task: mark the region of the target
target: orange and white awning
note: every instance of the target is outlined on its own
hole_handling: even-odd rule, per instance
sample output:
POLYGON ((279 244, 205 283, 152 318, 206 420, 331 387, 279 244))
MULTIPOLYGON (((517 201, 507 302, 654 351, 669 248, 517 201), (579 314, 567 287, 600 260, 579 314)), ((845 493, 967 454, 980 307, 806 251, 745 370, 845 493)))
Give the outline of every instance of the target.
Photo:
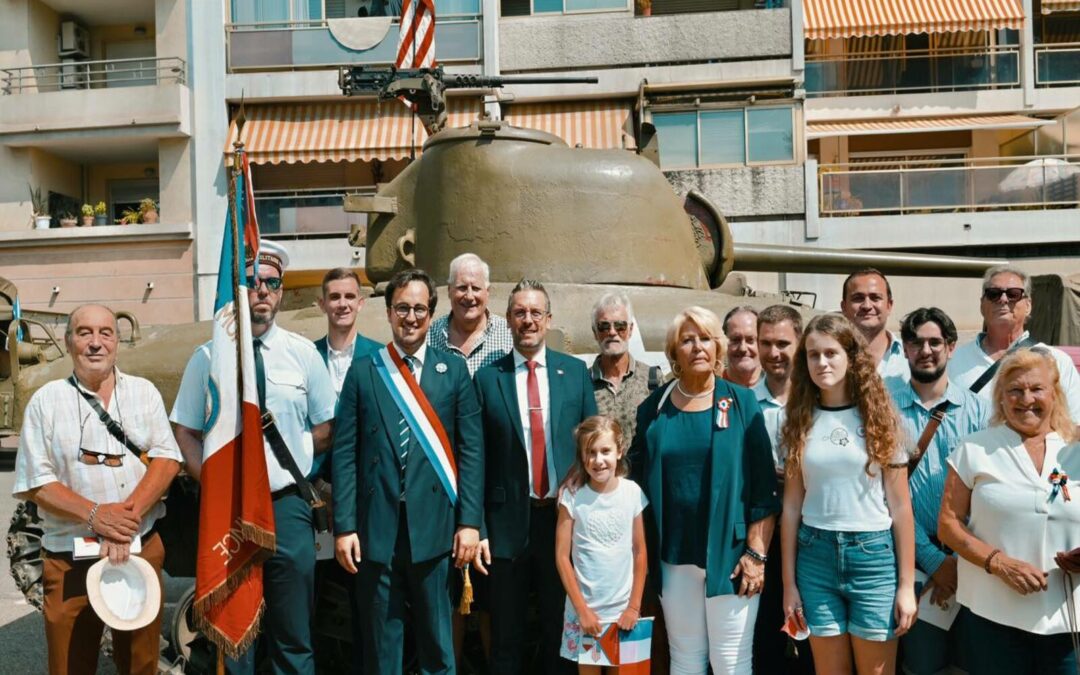
POLYGON ((1053 124, 1053 120, 1045 120, 1017 114, 934 117, 891 118, 833 121, 817 121, 807 122, 807 139, 835 136, 846 136, 949 131, 979 129, 1024 129, 1053 124))
MULTIPOLYGON (((414 148, 419 149, 428 137, 422 125, 399 101, 344 101, 324 103, 246 105, 242 141, 252 163, 265 164, 386 160, 408 157, 414 148)), ((479 98, 454 98, 448 100, 448 127, 466 126, 478 117, 482 106, 479 98)), ((237 136, 236 124, 232 123, 225 148, 227 163, 231 163, 234 142, 237 136)))
POLYGON ((579 144, 584 148, 605 149, 632 149, 636 147, 630 122, 633 101, 620 101, 580 101, 537 103, 510 105, 503 113, 504 119, 514 126, 529 128, 547 132, 562 138, 571 148, 579 144))
POLYGON ((1041 5, 1041 14, 1050 14, 1056 12, 1071 12, 1080 11, 1080 0, 1042 0, 1041 5))
POLYGON ((1024 16, 1020 0, 803 0, 804 31, 806 39, 823 39, 859 36, 992 30, 1006 28, 1018 29, 1022 27, 1024 16))

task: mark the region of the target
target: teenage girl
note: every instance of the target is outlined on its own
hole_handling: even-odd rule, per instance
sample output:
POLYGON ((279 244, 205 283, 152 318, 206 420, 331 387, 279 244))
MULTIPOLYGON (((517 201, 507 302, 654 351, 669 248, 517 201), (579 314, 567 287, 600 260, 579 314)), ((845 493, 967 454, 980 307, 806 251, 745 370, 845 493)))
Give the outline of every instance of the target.
MULTIPOLYGON (((617 623, 622 630, 632 629, 639 619, 647 562, 642 512, 648 502, 638 485, 626 477, 629 471, 621 427, 612 418, 597 415, 587 418, 575 430, 576 460, 561 489, 556 534, 556 565, 567 595, 560 655, 577 663, 583 635, 599 636, 606 624, 617 623)), ((579 673, 600 673, 600 666, 579 665, 579 673)))

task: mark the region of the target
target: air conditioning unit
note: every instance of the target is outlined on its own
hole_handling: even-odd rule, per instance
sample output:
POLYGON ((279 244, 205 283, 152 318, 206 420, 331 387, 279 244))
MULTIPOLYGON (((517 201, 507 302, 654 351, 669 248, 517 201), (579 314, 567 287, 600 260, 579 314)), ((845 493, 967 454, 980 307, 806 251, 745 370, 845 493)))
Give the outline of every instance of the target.
POLYGON ((74 21, 69 20, 61 22, 58 38, 58 52, 61 57, 76 56, 87 58, 89 54, 90 43, 88 30, 74 21))

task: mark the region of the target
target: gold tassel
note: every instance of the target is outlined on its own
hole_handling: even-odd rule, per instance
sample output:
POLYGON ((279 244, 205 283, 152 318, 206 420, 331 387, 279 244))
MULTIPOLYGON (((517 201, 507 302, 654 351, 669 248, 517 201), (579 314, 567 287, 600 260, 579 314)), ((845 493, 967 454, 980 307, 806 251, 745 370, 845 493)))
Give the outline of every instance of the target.
POLYGON ((469 615, 471 612, 471 605, 474 599, 473 588, 470 577, 469 566, 467 563, 462 570, 464 580, 462 593, 458 610, 461 615, 469 615))

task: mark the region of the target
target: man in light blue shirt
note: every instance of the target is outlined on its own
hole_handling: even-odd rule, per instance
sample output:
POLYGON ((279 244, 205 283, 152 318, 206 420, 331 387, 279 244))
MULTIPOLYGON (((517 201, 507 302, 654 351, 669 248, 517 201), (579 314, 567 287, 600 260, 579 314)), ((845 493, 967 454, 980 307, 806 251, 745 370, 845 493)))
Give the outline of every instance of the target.
POLYGON ((906 381, 909 377, 908 365, 901 341, 886 328, 893 308, 893 297, 890 284, 882 272, 874 268, 863 268, 846 277, 842 287, 841 312, 862 334, 866 340, 869 352, 875 361, 879 375, 884 379, 897 378, 906 381))
MULTIPOLYGON (((947 458, 963 437, 987 427, 991 413, 990 405, 964 387, 950 381, 947 372, 948 363, 956 347, 957 331, 951 318, 937 307, 917 309, 906 316, 901 324, 901 335, 910 371, 910 383, 894 378, 889 380, 889 387, 900 416, 901 424, 912 445, 911 461, 918 463, 908 479, 915 520, 916 565, 928 578, 932 603, 956 602, 957 569, 956 558, 937 539, 937 524, 947 471, 947 458), (932 412, 941 404, 946 404, 940 424, 921 453, 917 446, 931 419, 932 412)), ((956 664, 958 633, 964 629, 957 618, 948 632, 920 620, 904 638, 903 663, 905 672, 915 675, 932 675, 956 664)))

